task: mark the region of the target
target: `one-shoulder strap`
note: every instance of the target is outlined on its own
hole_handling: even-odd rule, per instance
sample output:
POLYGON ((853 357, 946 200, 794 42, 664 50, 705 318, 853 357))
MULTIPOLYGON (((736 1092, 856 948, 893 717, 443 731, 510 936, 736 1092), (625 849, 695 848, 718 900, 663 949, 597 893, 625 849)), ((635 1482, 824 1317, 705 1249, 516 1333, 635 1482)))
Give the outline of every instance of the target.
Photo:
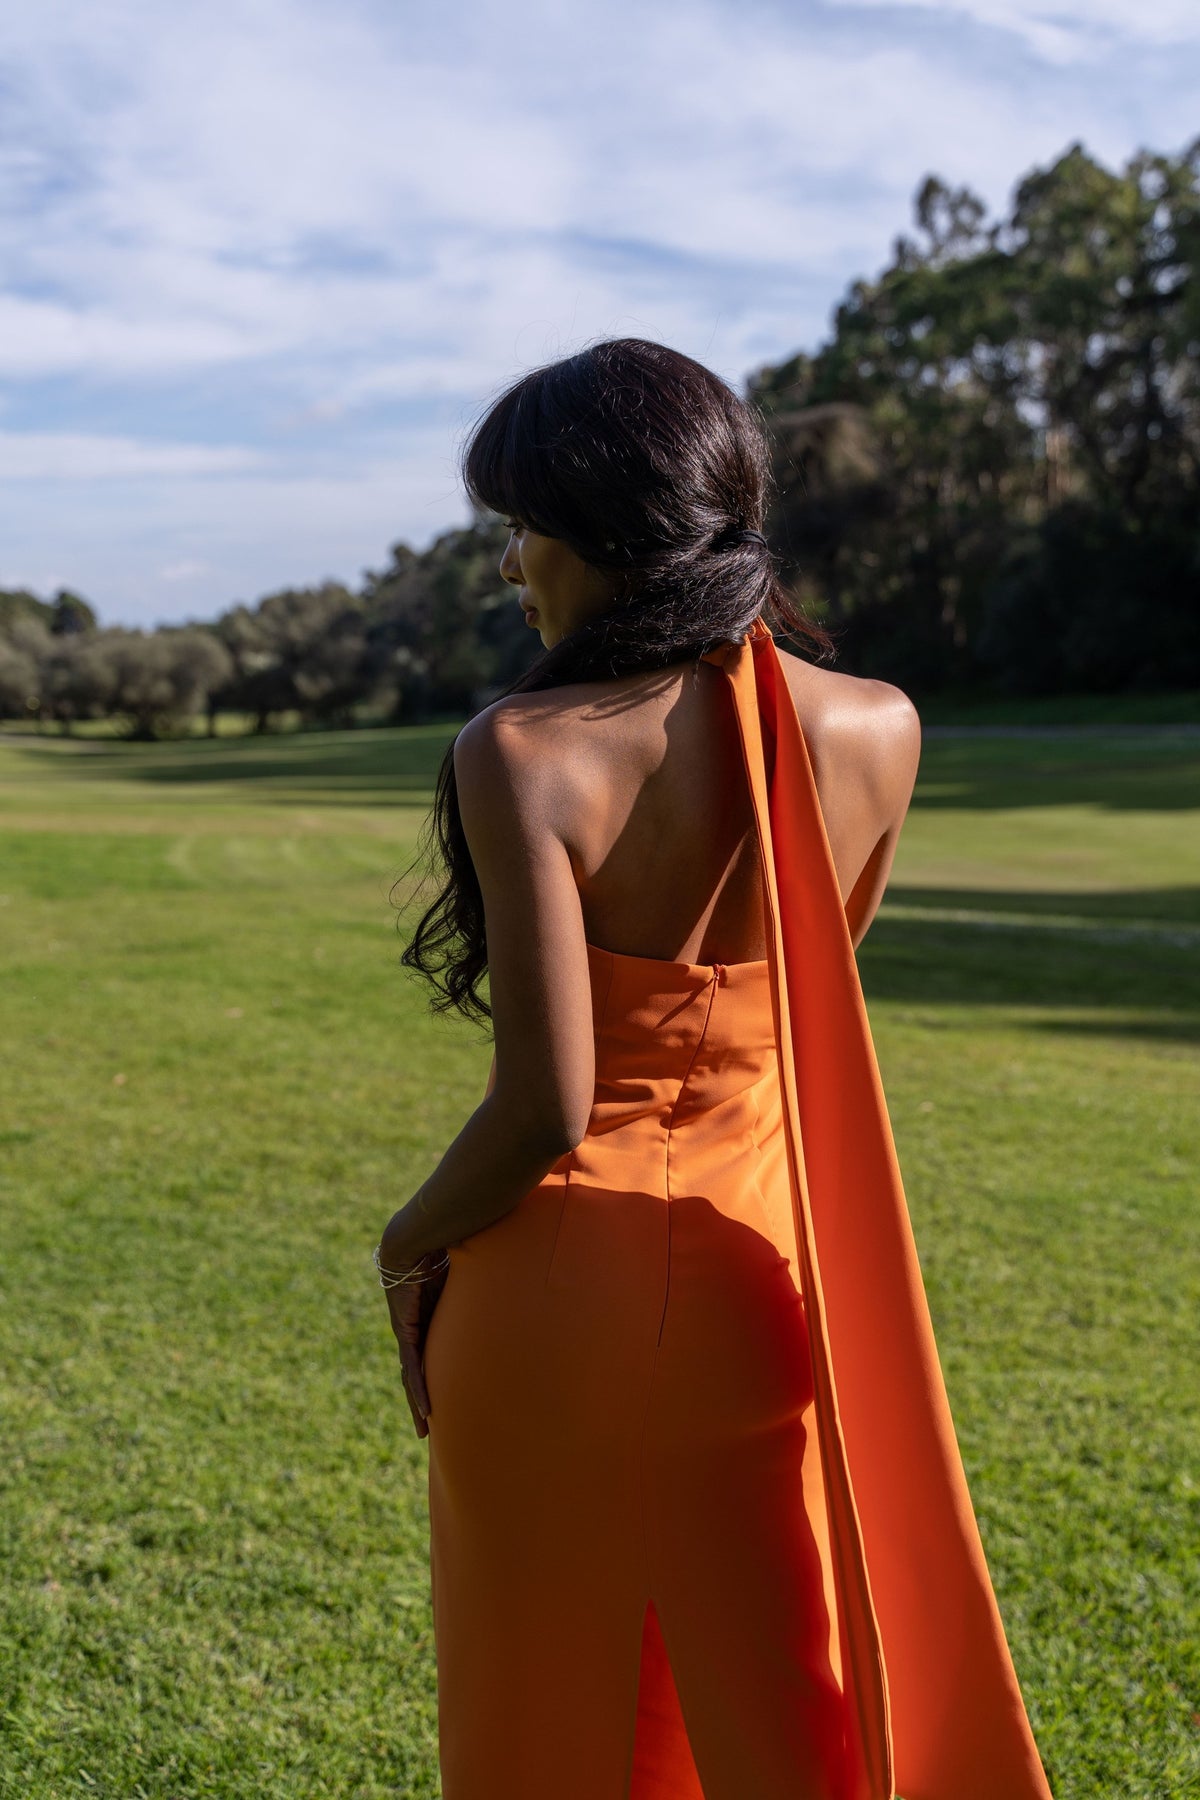
POLYGON ((853 1800, 1001 1800, 1050 1800, 1050 1791, 1031 1732, 984 1557, 948 1404, 857 964, 804 737, 774 638, 760 615, 742 640, 705 653, 729 678, 760 839, 770 974, 798 1255, 808 1312, 818 1434, 833 1561, 843 1685, 859 1730, 853 1800))

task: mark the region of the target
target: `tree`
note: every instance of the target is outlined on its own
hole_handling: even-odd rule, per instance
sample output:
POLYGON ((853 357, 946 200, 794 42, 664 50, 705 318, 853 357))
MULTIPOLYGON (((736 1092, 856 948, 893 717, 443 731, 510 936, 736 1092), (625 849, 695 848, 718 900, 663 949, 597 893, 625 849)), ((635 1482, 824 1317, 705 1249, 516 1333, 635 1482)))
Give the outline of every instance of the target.
POLYGON ((50 630, 56 635, 62 636, 93 632, 97 629, 97 619, 93 608, 78 595, 67 589, 60 589, 50 604, 50 630))
POLYGON ((240 605, 217 621, 213 633, 230 657, 230 674, 213 698, 213 705, 253 712, 258 732, 266 729, 273 714, 294 710, 310 721, 345 716, 370 687, 370 672, 365 661, 366 633, 362 601, 339 583, 326 582, 315 588, 282 590, 264 598, 254 610, 240 605))
POLYGON ((42 715, 42 668, 49 649, 49 634, 44 624, 31 612, 14 607, 0 633, 0 718, 35 719, 42 715))
POLYGON ((233 668, 228 653, 212 633, 193 627, 161 628, 151 633, 113 628, 97 635, 96 652, 105 660, 111 685, 110 711, 127 719, 131 736, 151 739, 178 729, 185 721, 203 709, 208 693, 228 679, 233 668))
POLYGON ((1123 174, 1115 176, 1090 159, 1078 142, 1048 170, 1034 172, 1019 185, 1011 228, 1012 254, 1023 275, 1016 301, 1016 336, 1023 347, 1028 396, 1044 410, 1047 427, 1059 427, 1085 475, 1088 494, 1095 502, 1132 521, 1147 523, 1194 503, 1200 464, 1200 386, 1198 382, 1200 319, 1196 261, 1200 223, 1200 137, 1177 159, 1139 151, 1123 174))
POLYGON ((381 692, 390 692, 393 718, 423 718, 436 711, 474 711, 479 695, 493 685, 505 685, 529 663, 529 635, 510 590, 499 577, 498 569, 507 534, 499 522, 481 514, 468 528, 442 533, 426 551, 418 554, 405 545, 394 545, 389 567, 366 576, 363 599, 368 631, 368 658, 381 692))
POLYGON ((72 626, 61 632, 52 632, 42 663, 42 716, 56 719, 68 732, 76 721, 108 716, 115 708, 118 693, 113 661, 109 653, 110 633, 72 626))
POLYGON ((1019 677, 1020 645, 1001 642, 1039 604, 1060 635, 1053 661, 1059 684, 1093 686, 1129 679, 1129 662, 1098 649, 1101 640, 1135 647, 1136 680, 1196 682, 1196 520, 1200 483, 1196 254, 1200 246, 1200 140, 1177 159, 1140 154, 1116 177, 1092 162, 1079 145, 1020 184, 1011 220, 988 224, 981 201, 930 176, 917 193, 914 212, 924 242, 898 239, 891 266, 873 283, 856 282, 836 314, 833 339, 816 353, 758 373, 751 387, 775 434, 778 498, 771 524, 786 565, 805 599, 834 627, 849 667, 901 681, 915 691, 1019 677), (1066 571, 1096 564, 1090 544, 1140 546, 1115 558, 1132 589, 1103 578, 1086 591, 1066 571))

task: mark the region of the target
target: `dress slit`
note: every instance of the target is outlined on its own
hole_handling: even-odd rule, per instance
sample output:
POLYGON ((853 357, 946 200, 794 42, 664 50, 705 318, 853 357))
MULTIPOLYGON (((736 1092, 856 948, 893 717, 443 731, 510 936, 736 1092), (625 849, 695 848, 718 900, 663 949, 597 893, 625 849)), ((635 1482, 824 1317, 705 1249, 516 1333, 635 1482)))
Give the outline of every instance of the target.
POLYGON ((704 1800, 673 1673, 653 1600, 647 1602, 642 1631, 637 1717, 628 1800, 704 1800))

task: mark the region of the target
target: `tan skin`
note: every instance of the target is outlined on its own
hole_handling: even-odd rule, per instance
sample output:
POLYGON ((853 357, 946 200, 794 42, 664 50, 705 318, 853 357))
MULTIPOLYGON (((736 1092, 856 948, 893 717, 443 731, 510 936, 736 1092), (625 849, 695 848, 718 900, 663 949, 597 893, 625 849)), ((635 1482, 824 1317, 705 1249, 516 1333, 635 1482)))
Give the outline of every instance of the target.
MULTIPOLYGON (((595 1078, 588 943, 626 954, 700 963, 751 961, 767 956, 752 813, 723 672, 712 664, 686 663, 649 674, 503 697, 470 720, 456 737, 454 763, 462 821, 484 900, 495 1054, 486 1094, 422 1187, 388 1222, 380 1249, 385 1268, 427 1274, 452 1246, 501 1219, 583 1138, 591 1112, 595 1078)), ((908 696, 888 683, 839 674, 784 653, 782 660, 809 752, 852 941, 861 943, 882 898, 914 787, 920 752, 920 720, 908 696)), ((514 522, 500 568, 547 648, 612 601, 607 581, 564 544, 514 522)), ((388 1290, 389 1311, 417 1436, 427 1436, 430 1406, 421 1363, 425 1331, 445 1276, 388 1290)))

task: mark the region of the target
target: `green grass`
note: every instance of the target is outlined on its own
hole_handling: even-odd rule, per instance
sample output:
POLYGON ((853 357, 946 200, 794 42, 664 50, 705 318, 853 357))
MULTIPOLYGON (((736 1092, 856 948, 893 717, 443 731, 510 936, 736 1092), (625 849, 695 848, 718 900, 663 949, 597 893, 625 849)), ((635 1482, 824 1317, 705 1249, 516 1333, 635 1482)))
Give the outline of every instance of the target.
POLYGON ((1200 724, 1200 689, 1102 694, 1060 694, 1032 697, 993 697, 973 693, 932 695, 918 703, 925 724, 1051 727, 1062 725, 1095 728, 1111 725, 1157 725, 1200 724))
MULTIPOLYGON (((426 1016, 422 993, 402 975, 387 888, 410 855, 447 727, 144 746, 105 740, 0 740, 0 948, 5 1060, 1 1120, 0 1444, 0 1794, 8 1800, 435 1796, 435 1669, 428 1605, 424 1450, 408 1428, 369 1250, 385 1215, 416 1188, 482 1092, 491 1050, 477 1032, 426 1016)), ((963 1454, 1022 1684, 1058 1800, 1176 1800, 1200 1792, 1196 1602, 1197 1045, 1200 1017, 1200 742, 1153 734, 930 741, 887 901, 859 956, 963 1454)))

